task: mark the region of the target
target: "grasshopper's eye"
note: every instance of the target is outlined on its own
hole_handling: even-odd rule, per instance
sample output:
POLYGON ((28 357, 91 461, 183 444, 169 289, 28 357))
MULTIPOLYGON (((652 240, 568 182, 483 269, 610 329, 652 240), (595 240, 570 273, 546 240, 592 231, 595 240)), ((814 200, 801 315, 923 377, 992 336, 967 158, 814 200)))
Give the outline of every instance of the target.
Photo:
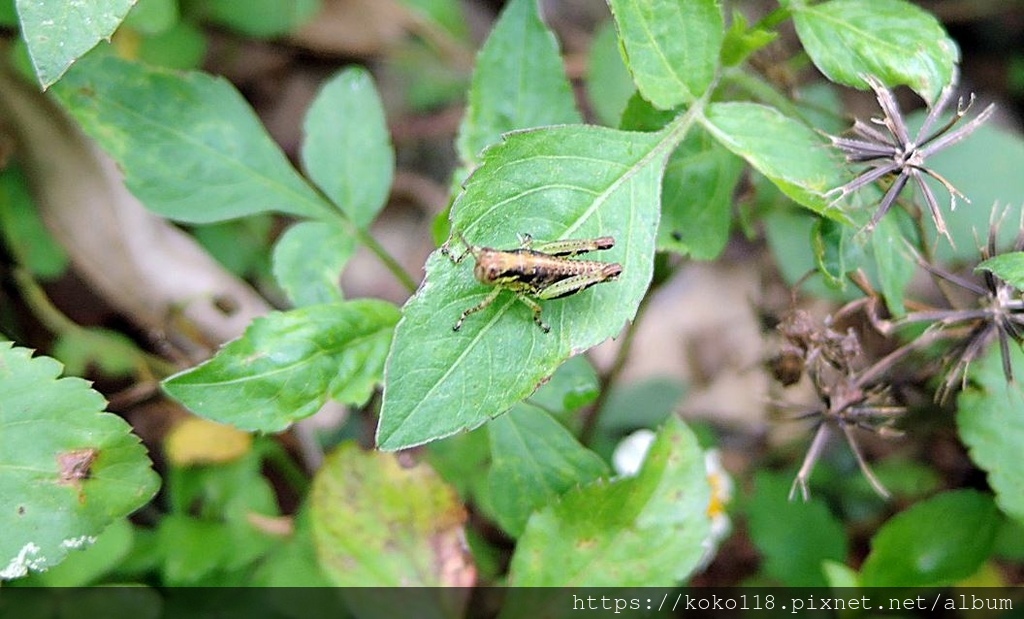
POLYGON ((499 270, 497 266, 493 264, 478 264, 475 269, 475 275, 478 280, 483 283, 491 283, 499 276, 499 270))

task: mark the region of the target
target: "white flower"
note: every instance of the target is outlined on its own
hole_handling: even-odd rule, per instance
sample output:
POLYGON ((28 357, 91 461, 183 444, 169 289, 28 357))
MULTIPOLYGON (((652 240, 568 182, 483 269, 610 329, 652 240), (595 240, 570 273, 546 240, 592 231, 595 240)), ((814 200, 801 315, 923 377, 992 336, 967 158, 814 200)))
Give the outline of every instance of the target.
POLYGON ((703 544, 705 553, 698 565, 697 571, 701 571, 707 567, 716 555, 719 544, 727 538, 731 531, 731 521, 725 508, 732 501, 734 488, 733 480, 721 464, 720 451, 716 449, 710 449, 705 452, 705 466, 711 490, 711 497, 708 507, 708 515, 711 520, 711 529, 709 537, 704 540, 703 544))
POLYGON ((642 429, 634 432, 623 439, 617 446, 613 453, 612 460, 613 466, 617 474, 623 477, 632 477, 638 473, 650 447, 655 439, 655 433, 648 429, 642 429))

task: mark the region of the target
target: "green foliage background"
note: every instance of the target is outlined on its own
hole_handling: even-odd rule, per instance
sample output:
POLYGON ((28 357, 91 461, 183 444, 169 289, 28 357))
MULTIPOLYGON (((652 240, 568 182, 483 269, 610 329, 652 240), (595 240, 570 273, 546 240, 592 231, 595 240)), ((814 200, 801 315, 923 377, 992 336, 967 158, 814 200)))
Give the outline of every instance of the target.
MULTIPOLYGON (((873 206, 871 189, 854 204, 836 203, 824 193, 848 181, 849 169, 827 144, 814 102, 790 99, 750 69, 749 58, 776 38, 778 24, 791 20, 810 63, 831 82, 864 90, 868 73, 890 86, 907 85, 930 103, 956 74, 960 50, 933 15, 903 0, 786 1, 753 26, 715 0, 608 0, 612 21, 595 36, 585 83, 602 126, 584 122, 555 37, 532 0, 510 0, 477 54, 457 141, 460 183, 436 229, 457 231, 476 246, 514 247, 521 231, 545 240, 614 236, 616 246, 600 259, 622 264, 622 277, 543 307, 550 335, 535 329, 527 309, 508 292, 453 333, 454 318, 491 292, 437 249, 426 261, 423 281, 405 271, 376 239, 374 227, 395 179, 396 157, 373 73, 348 66, 324 82, 304 118, 299 171, 272 139, 244 97, 226 79, 188 68, 203 56, 202 23, 257 37, 282 37, 316 14, 317 2, 196 3, 152 0, 72 4, 21 0, 0 4, 0 22, 20 30, 21 42, 4 48, 118 164, 127 187, 153 213, 182 224, 216 224, 196 234, 244 248, 243 238, 265 238, 273 217, 290 219, 274 246, 250 251, 291 308, 269 313, 203 363, 170 374, 159 364, 162 391, 199 417, 268 436, 287 429, 333 401, 363 412, 326 442, 334 449, 310 479, 278 442, 264 435, 232 462, 162 466, 163 494, 144 520, 126 518, 153 498, 159 480, 129 427, 79 378, 59 378, 59 363, 9 343, 0 348, 0 484, 0 526, 0 577, 22 583, 74 585, 154 579, 165 585, 339 585, 675 586, 696 579, 714 556, 713 517, 723 513, 720 483, 704 461, 716 433, 671 414, 683 388, 678 384, 613 385, 580 355, 622 332, 681 259, 717 260, 735 230, 762 227, 780 271, 791 282, 817 268, 831 298, 856 298, 846 276, 862 270, 881 293, 892 315, 902 315, 916 263, 909 248, 933 231, 909 232, 905 213, 892 213, 868 237, 861 233, 873 206), (412 295, 403 306, 377 299, 345 299, 336 283, 359 246, 371 252, 412 295), (636 476, 613 474, 609 454, 622 436, 644 427, 658 432, 636 476), (119 26, 143 38, 136 59, 105 43, 119 26), (266 469, 285 480, 297 506, 286 515, 266 469), (735 195, 749 189, 757 197, 737 209, 735 195), (473 529, 469 509, 494 530, 473 529), (370 447, 366 415, 377 421, 370 447), (86 459, 69 472, 69 456, 86 459)), ((805 504, 787 501, 793 466, 759 470, 730 509, 762 559, 748 583, 796 586, 950 586, 1022 557, 1024 470, 1016 458, 1024 444, 1020 382, 1005 382, 995 347, 973 366, 957 401, 956 428, 987 488, 942 487, 928 467, 897 458, 878 467, 896 502, 883 504, 833 460, 813 483, 820 495, 805 504), (867 556, 856 557, 851 535, 870 529, 867 556)), ((934 163, 975 202, 949 217, 955 244, 935 248, 940 260, 975 259, 967 231, 987 228, 992 204, 1019 204, 1020 138, 988 125, 965 142, 969 155, 946 152, 934 163)), ((13 164, 0 173, 0 226, 25 285, 63 273, 68 261, 40 223, 25 173, 13 164)), ((68 327, 59 348, 83 370, 93 354, 106 358, 104 370, 125 375, 154 362, 119 334, 68 327)), ((465 44, 457 2, 405 2, 405 9, 465 44)), ((1016 251, 980 265, 1020 289, 1024 262, 1016 251)))

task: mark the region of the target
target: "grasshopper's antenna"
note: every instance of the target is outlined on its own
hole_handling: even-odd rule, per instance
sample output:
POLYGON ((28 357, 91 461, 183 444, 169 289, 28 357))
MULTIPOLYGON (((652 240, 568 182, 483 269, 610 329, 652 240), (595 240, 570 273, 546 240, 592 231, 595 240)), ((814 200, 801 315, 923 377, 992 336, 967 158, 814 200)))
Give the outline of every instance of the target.
POLYGON ((458 263, 462 261, 468 254, 476 255, 475 246, 468 242, 468 241, 460 230, 453 228, 447 241, 442 246, 441 250, 442 254, 448 256, 453 262, 458 263), (464 251, 456 257, 452 253, 450 249, 450 244, 453 234, 458 237, 465 247, 465 251, 464 251))

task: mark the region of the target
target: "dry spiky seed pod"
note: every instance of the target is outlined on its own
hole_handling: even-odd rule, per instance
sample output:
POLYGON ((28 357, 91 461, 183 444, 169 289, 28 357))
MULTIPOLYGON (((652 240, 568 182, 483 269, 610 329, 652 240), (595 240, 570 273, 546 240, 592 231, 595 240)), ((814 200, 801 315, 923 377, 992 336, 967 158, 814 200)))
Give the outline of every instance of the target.
POLYGON ((896 351, 863 371, 855 367, 863 352, 859 340, 853 329, 843 333, 833 328, 829 319, 821 326, 804 310, 792 310, 780 323, 778 328, 785 340, 784 350, 790 355, 802 354, 802 366, 815 388, 819 404, 797 415, 799 419, 816 418, 817 426, 814 437, 794 482, 790 495, 791 500, 798 490, 806 501, 809 496, 809 478, 826 445, 837 429, 841 431, 855 456, 861 470, 872 486, 882 497, 889 497, 887 491, 871 470, 856 439, 855 428, 871 431, 882 436, 892 436, 900 433, 893 427, 895 419, 905 411, 903 407, 894 405, 887 388, 878 381, 905 352, 896 351))
MULTIPOLYGON (((937 309, 911 312, 893 323, 893 327, 922 322, 931 322, 929 329, 934 334, 958 339, 957 343, 945 356, 946 376, 936 393, 936 401, 945 402, 954 391, 958 384, 962 387, 967 378, 967 371, 971 363, 985 351, 995 339, 999 342, 1004 374, 1008 383, 1014 381, 1009 347, 1011 340, 1019 345, 1024 344, 1024 298, 1019 290, 990 271, 983 270, 980 283, 960 276, 918 258, 919 264, 934 276, 974 295, 976 299, 975 307, 963 309, 937 309), (966 336, 958 337, 965 330, 966 336)), ((996 243, 998 226, 994 223, 990 228, 987 244, 980 249, 982 262, 997 255, 996 243)), ((1024 226, 1011 249, 1018 252, 1024 250, 1024 226)))
POLYGON ((952 241, 934 193, 925 181, 924 176, 928 175, 940 182, 950 194, 951 211, 955 206, 957 196, 969 202, 949 181, 925 165, 928 157, 943 149, 964 139, 991 116, 995 107, 991 103, 977 116, 954 130, 953 129, 966 114, 974 100, 973 93, 965 105, 962 98, 958 101, 956 113, 937 130, 932 130, 953 95, 956 79, 943 90, 916 135, 912 138, 904 118, 891 91, 874 76, 861 76, 873 89, 883 114, 883 118, 871 118, 871 125, 857 119, 851 131, 855 137, 827 136, 834 146, 843 151, 848 162, 870 164, 869 168, 848 183, 825 193, 827 197, 835 196, 837 202, 867 185, 885 179, 892 180, 866 229, 871 231, 889 210, 908 182, 913 179, 922 194, 939 233, 952 241), (884 131, 875 128, 872 124, 883 127, 884 131))

